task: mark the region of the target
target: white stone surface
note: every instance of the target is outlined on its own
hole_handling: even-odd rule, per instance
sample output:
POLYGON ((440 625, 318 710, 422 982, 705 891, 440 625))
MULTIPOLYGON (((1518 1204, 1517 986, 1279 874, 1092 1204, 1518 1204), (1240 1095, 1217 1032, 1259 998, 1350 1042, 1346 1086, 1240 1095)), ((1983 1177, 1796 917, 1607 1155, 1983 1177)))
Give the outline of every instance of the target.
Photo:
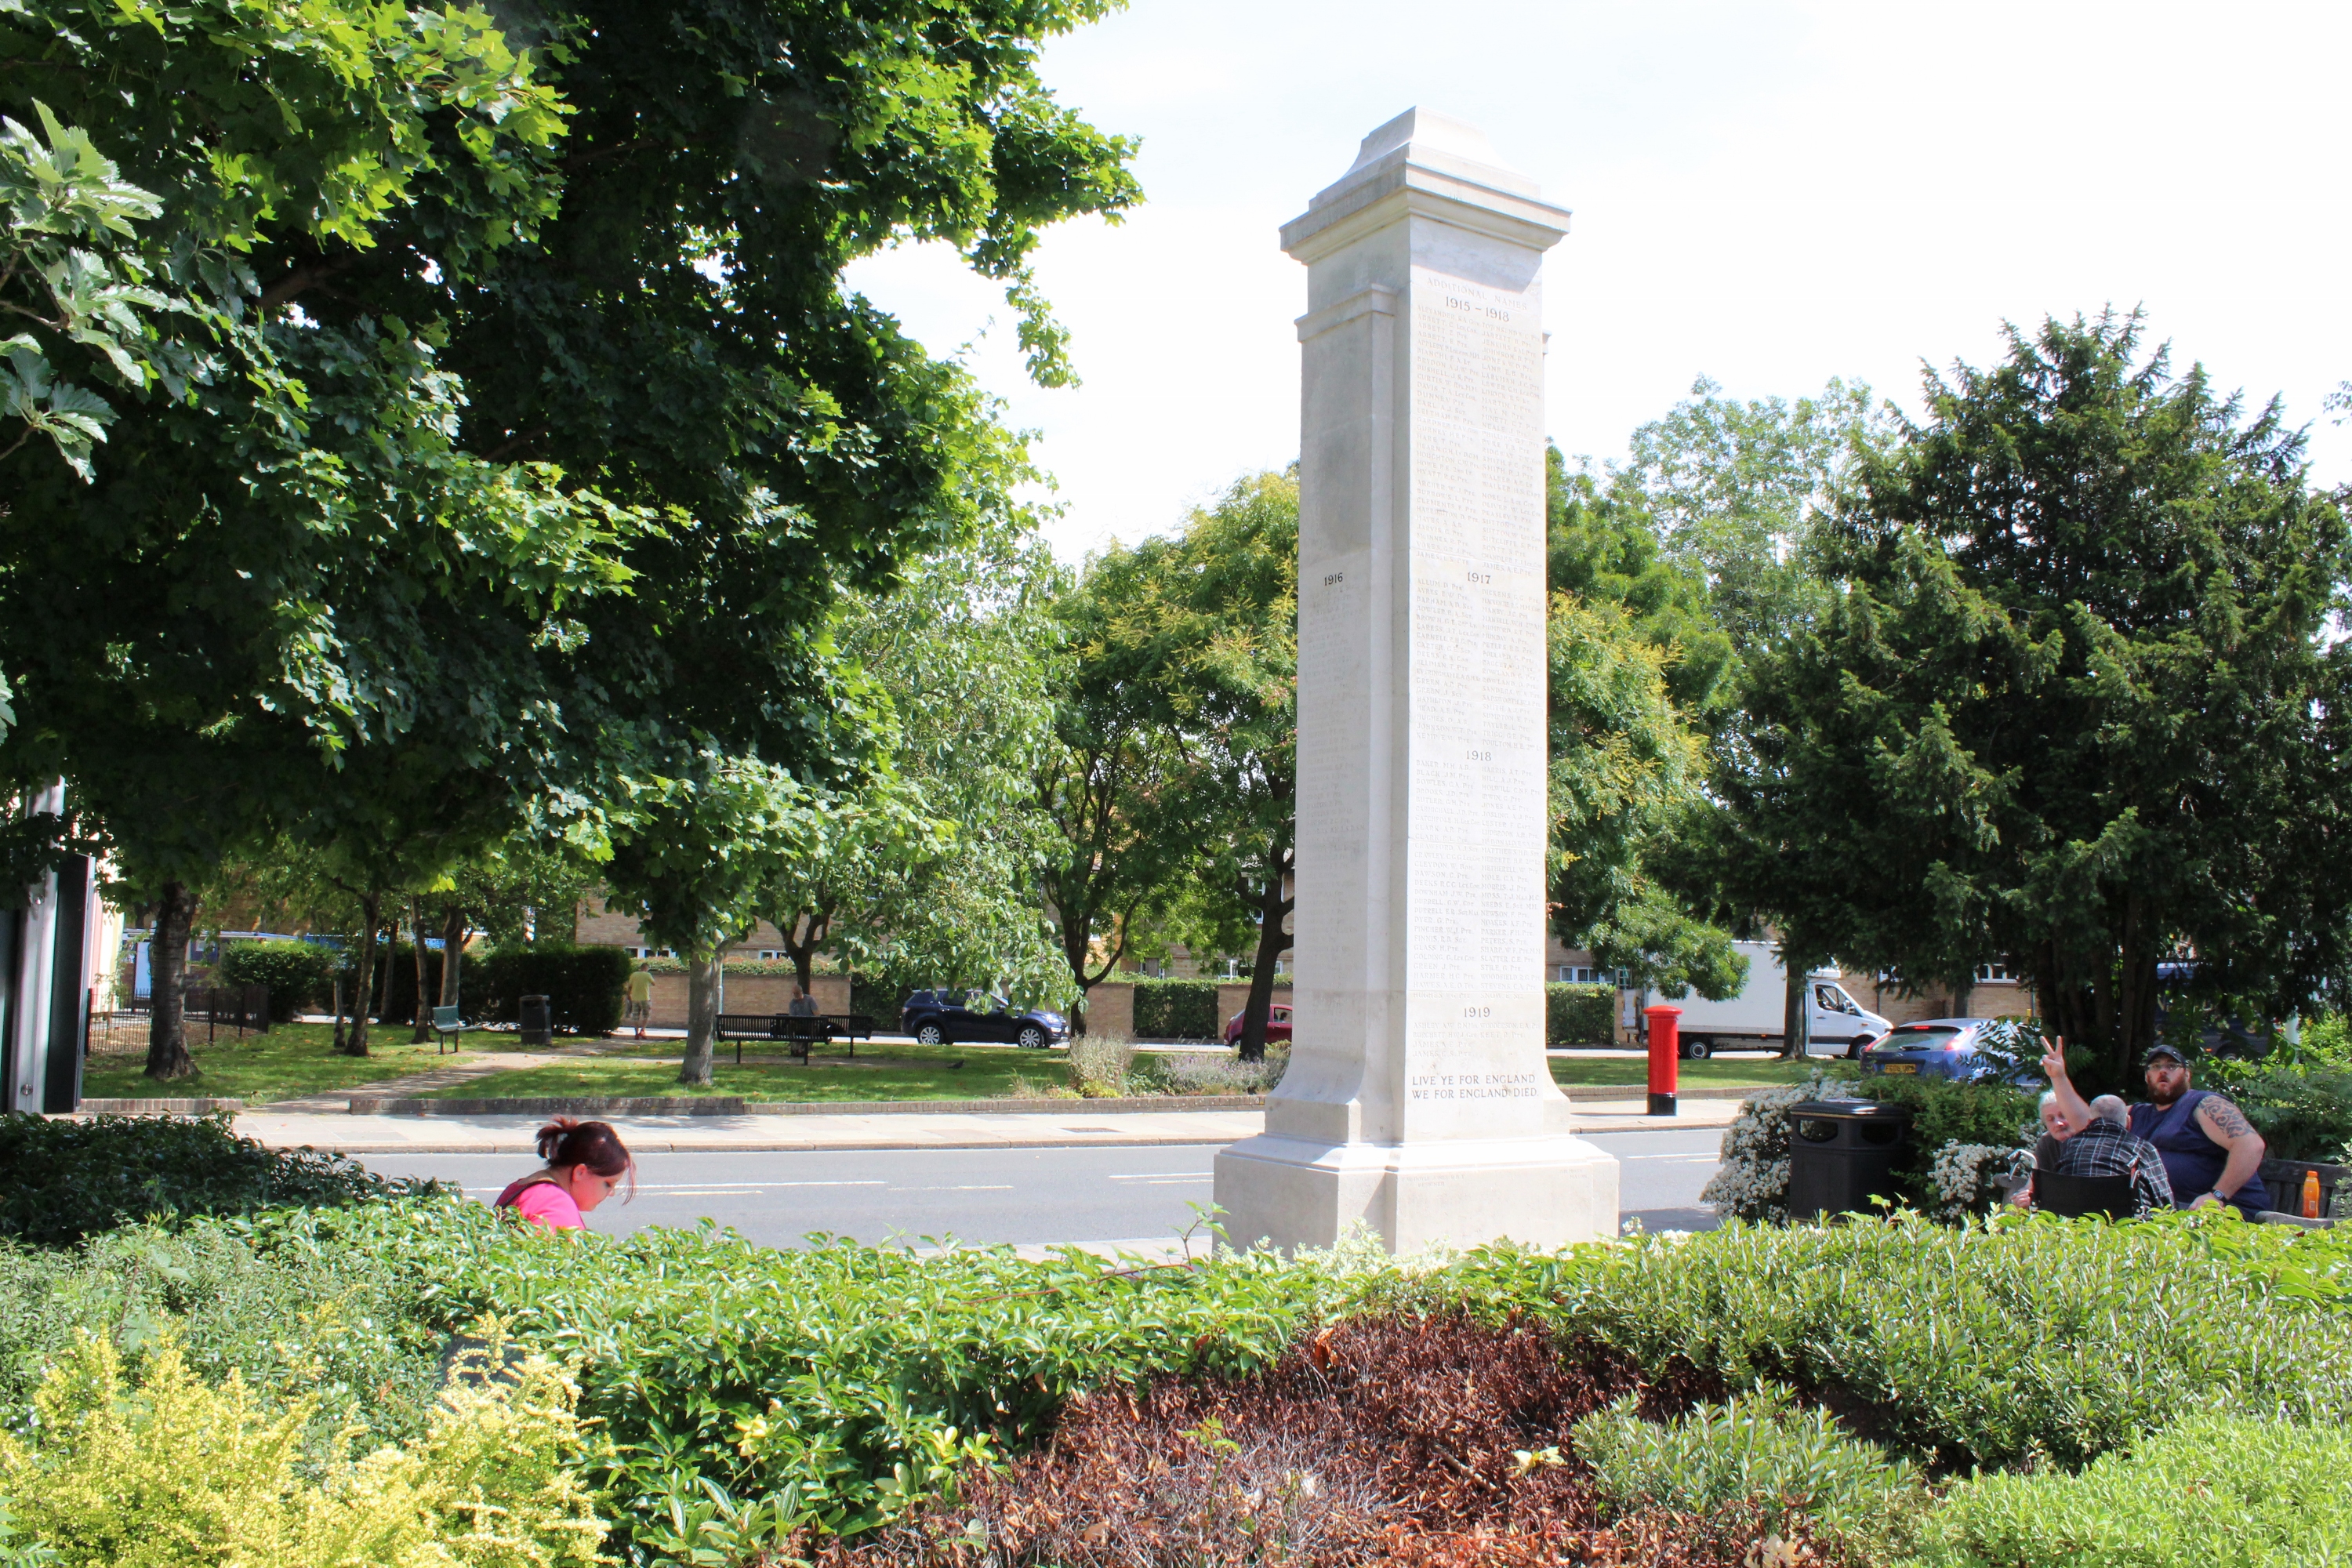
POLYGON ((1540 260, 1569 221, 1465 123, 1414 109, 1366 136, 1355 164, 1281 232, 1285 250, 1308 266, 1308 311, 1297 323, 1305 358, 1299 595, 1299 795, 1292 1062, 1259 1134, 1218 1155, 1215 1193, 1235 1245, 1328 1246, 1353 1221, 1371 1224, 1396 1251, 1507 1237, 1549 1246, 1616 1232, 1616 1162, 1572 1135, 1569 1103, 1550 1080, 1544 1056, 1545 583, 1540 260))

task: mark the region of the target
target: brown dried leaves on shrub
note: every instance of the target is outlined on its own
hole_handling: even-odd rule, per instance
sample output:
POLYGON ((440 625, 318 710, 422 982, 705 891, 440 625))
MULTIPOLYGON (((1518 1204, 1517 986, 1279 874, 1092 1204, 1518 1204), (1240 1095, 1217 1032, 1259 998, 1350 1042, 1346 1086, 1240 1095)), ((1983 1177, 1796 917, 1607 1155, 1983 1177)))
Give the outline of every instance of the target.
POLYGON ((1482 1327, 1465 1319, 1380 1318, 1330 1326, 1303 1341, 1266 1374, 1232 1382, 1162 1380, 1143 1388, 1103 1391, 1071 1402, 1048 1447, 1001 1470, 972 1475, 960 1501, 822 1554, 825 1568, 932 1564, 966 1568, 1149 1568, 1153 1565, 1307 1567, 1381 1563, 1420 1568, 1552 1568, 1558 1564, 1744 1568, 1752 1550, 1786 1526, 1776 1508, 1741 1507, 1702 1517, 1651 1511, 1605 1523, 1567 1436, 1573 1423, 1638 1384, 1631 1362, 1602 1350, 1564 1358, 1541 1329, 1482 1327))

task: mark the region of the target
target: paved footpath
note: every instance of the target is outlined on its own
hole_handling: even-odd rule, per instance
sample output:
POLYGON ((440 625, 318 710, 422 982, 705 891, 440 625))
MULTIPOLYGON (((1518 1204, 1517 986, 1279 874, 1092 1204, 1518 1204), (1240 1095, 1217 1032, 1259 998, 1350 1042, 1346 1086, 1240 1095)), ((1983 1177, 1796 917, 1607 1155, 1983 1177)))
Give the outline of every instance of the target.
MULTIPOLYGON (((607 1118, 632 1150, 647 1152, 926 1149, 993 1149, 1226 1143, 1262 1131, 1265 1113, 1258 1110, 1089 1112, 1082 1100, 1065 1114, 958 1112, 871 1115, 614 1116, 607 1118)), ((347 1153, 530 1153, 542 1118, 535 1116, 391 1117, 273 1107, 237 1115, 236 1131, 274 1147, 315 1147, 347 1153)), ((1591 1133, 1722 1128, 1733 1120, 1740 1102, 1732 1099, 1683 1100, 1675 1117, 1648 1117, 1642 1100, 1577 1102, 1576 1129, 1591 1133)))

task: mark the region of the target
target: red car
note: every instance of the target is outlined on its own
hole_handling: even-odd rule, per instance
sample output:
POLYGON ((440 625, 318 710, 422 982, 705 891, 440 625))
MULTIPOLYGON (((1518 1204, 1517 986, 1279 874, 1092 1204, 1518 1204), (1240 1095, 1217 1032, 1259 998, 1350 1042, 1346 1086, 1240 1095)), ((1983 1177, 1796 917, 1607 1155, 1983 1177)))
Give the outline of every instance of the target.
MULTIPOLYGON (((1287 1043, 1291 1038, 1291 1005, 1283 1004, 1274 1004, 1270 1006, 1265 1038, 1270 1042, 1277 1041, 1287 1043)), ((1228 1047, 1238 1048, 1243 1034, 1244 1015, 1237 1014, 1225 1025, 1224 1040, 1228 1047)))

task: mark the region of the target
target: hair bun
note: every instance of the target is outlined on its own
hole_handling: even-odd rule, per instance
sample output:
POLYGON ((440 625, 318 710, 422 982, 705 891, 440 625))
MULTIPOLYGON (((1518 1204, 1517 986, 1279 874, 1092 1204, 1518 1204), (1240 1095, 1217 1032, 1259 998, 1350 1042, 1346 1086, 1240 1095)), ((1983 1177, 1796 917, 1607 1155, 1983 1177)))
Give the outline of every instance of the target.
POLYGON ((560 1115, 553 1118, 538 1131, 535 1142, 537 1152, 541 1160, 553 1163, 567 1137, 578 1124, 575 1119, 560 1115))

